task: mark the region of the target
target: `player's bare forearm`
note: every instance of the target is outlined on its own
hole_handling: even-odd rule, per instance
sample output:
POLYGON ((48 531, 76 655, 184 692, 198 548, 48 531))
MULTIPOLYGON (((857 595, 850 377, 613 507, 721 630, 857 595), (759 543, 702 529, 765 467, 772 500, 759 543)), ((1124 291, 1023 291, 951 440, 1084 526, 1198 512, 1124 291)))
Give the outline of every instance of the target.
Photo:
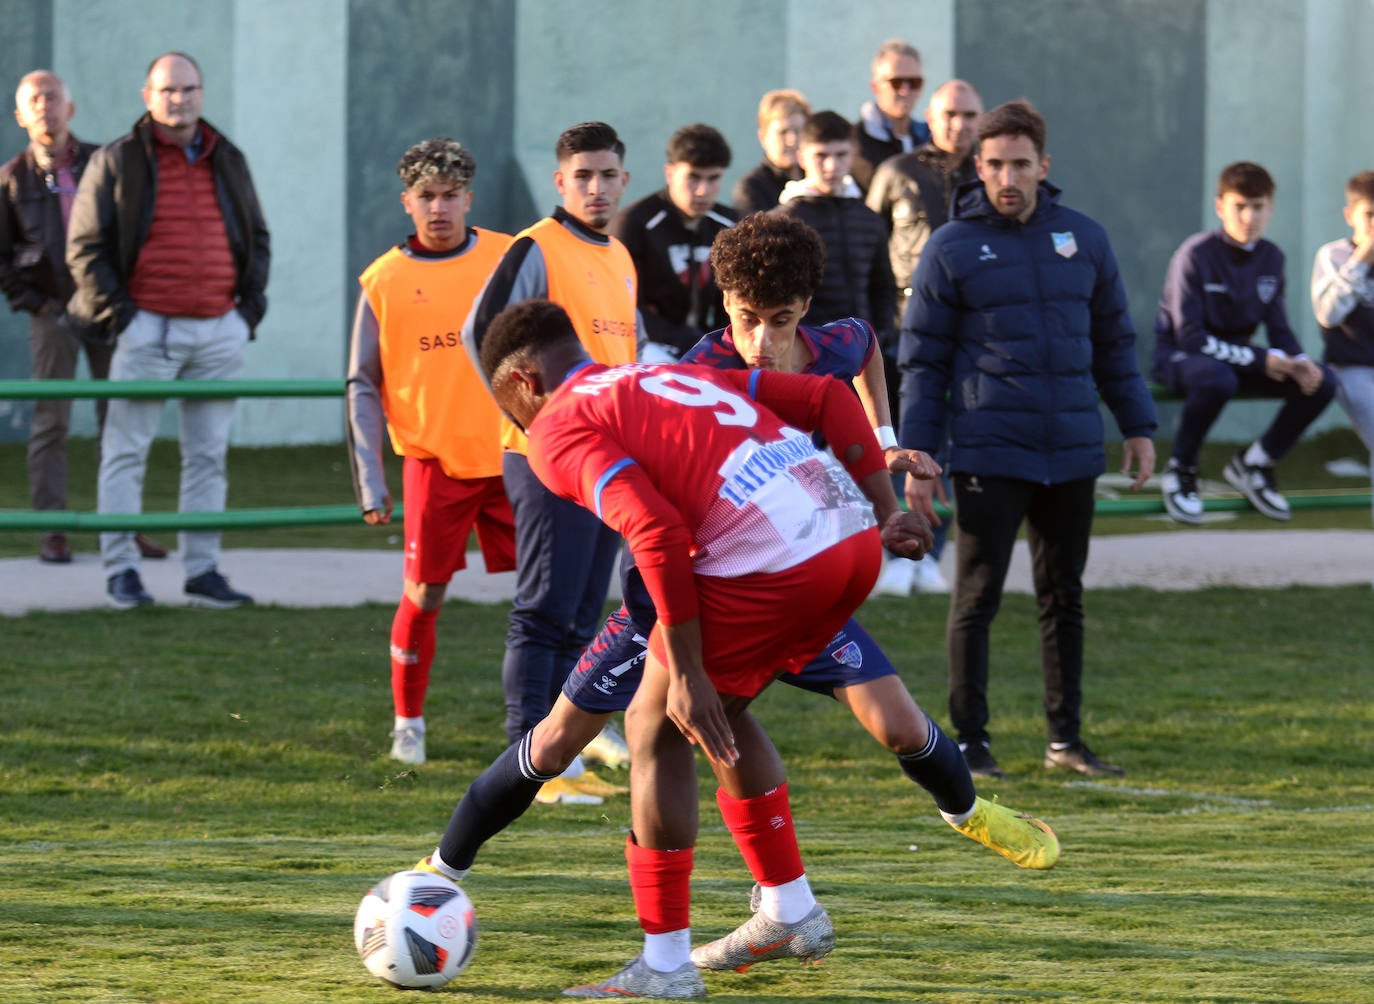
POLYGON ((712 762, 730 766, 738 760, 738 750, 720 698, 704 668, 703 650, 699 618, 694 618, 671 626, 660 622, 656 629, 663 639, 667 655, 668 684, 666 706, 666 715, 690 742, 699 745, 712 762))

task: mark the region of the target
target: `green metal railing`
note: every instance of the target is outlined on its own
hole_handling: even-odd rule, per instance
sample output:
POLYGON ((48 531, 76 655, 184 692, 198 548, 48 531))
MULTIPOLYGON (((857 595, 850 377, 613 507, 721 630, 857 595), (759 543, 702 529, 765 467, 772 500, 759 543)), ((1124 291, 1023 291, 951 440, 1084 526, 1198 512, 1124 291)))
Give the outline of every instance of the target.
MULTIPOLYGON (((356 504, 334 505, 260 508, 198 513, 159 512, 124 514, 0 510, 0 530, 81 531, 163 531, 347 525, 361 520, 356 504)), ((55 380, 0 380, 0 400, 127 398, 136 399, 271 397, 343 397, 345 380, 327 380, 137 381, 55 380)), ((1291 508, 1295 511, 1371 507, 1370 491, 1340 489, 1286 493, 1291 508)), ((1097 500, 1094 513, 1099 516, 1153 515, 1164 512, 1162 501, 1156 494, 1139 497, 1097 500)), ((1208 512, 1248 510, 1249 504, 1243 497, 1207 498, 1208 512)), ((1152 393, 1164 400, 1171 397, 1165 388, 1151 384, 1152 393)), ((393 513, 393 520, 402 519, 404 510, 399 504, 393 513)), ((949 508, 936 504, 941 517, 950 515, 949 508)))

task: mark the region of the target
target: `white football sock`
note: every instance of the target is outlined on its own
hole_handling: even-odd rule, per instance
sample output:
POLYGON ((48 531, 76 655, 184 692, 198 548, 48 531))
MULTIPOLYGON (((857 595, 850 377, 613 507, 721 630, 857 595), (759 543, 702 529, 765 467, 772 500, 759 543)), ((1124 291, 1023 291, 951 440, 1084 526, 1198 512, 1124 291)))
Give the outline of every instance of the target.
POLYGON ((1270 466, 1273 461, 1257 440, 1249 447, 1243 457, 1243 462, 1248 465, 1262 467, 1270 466))
POLYGON ((661 934, 645 934, 643 954, 644 961, 651 969, 666 973, 673 971, 690 961, 690 927, 661 934))
POLYGON ((586 769, 583 761, 579 753, 573 760, 560 776, 567 780, 574 780, 582 775, 586 769))
POLYGON ((817 903, 805 873, 798 878, 778 886, 760 886, 761 893, 760 908, 768 917, 781 923, 795 923, 803 919, 817 903))
POLYGON ((422 733, 425 731, 425 721, 423 716, 410 718, 397 715, 394 719, 394 730, 401 731, 405 729, 412 728, 422 733))
POLYGON ((961 826, 969 820, 975 812, 977 807, 976 799, 974 803, 967 811, 960 813, 950 813, 941 811, 941 816, 952 826, 956 827, 961 826))
POLYGON ((456 882, 461 882, 469 872, 469 868, 460 869, 454 868, 443 861, 437 847, 430 856, 429 860, 431 865, 436 868, 443 874, 456 882))

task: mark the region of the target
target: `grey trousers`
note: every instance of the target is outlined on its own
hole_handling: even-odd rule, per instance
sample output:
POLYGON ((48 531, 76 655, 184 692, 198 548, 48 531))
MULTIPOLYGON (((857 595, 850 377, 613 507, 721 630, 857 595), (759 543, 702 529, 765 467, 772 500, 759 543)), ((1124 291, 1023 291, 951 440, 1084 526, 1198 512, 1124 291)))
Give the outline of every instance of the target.
MULTIPOLYGON (((67 442, 72 410, 72 400, 36 400, 32 411, 27 453, 27 469, 33 508, 36 512, 67 509, 68 466, 67 461, 67 442)), ((31 315, 29 325, 33 379, 72 379, 76 376, 78 357, 84 345, 57 324, 55 316, 31 315)), ((92 379, 104 379, 108 377, 113 347, 88 345, 84 346, 92 379)), ((100 399, 96 405, 98 421, 103 428, 106 411, 106 402, 100 399)))
MULTIPOLYGON (((141 310, 118 338, 111 365, 110 380, 231 380, 241 372, 249 325, 235 309, 217 318, 168 317, 141 310)), ((183 399, 179 401, 181 467, 178 509, 182 512, 223 511, 227 494, 226 456, 235 408, 234 399, 183 399)), ((111 399, 103 433, 97 509, 102 513, 140 513, 148 453, 166 401, 111 399)), ((178 544, 187 580, 218 567, 221 533, 217 531, 181 532, 178 544)), ((140 556, 132 532, 101 533, 102 560, 108 577, 140 565, 140 556)))

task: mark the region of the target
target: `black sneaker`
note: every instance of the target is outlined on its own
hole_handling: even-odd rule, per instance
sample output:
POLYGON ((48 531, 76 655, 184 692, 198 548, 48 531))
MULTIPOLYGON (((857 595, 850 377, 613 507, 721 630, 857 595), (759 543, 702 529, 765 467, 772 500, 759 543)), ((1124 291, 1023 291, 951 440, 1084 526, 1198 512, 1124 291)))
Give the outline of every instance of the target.
POLYGON ((144 588, 137 570, 131 568, 109 577, 107 581, 107 604, 116 610, 127 610, 154 603, 154 599, 144 588))
POLYGON ((1196 468, 1184 468, 1171 458, 1161 477, 1160 482, 1164 507, 1168 515, 1175 521, 1186 524, 1195 525, 1202 523, 1203 504, 1198 493, 1196 468))
POLYGON ((1261 466, 1247 464, 1244 460, 1244 451, 1239 451, 1224 469, 1224 477, 1237 491, 1241 492, 1255 509, 1263 515, 1273 520, 1286 521, 1292 517, 1286 498, 1278 491, 1273 465, 1261 466))
POLYGON ((215 609, 230 609, 254 603, 252 597, 231 588, 225 578, 217 570, 213 569, 186 581, 184 589, 190 606, 215 609))
POLYGON ((991 754, 988 744, 980 742, 974 743, 959 743, 960 749, 970 774, 976 777, 997 778, 1005 778, 1006 774, 991 754))
POLYGON ((1124 776, 1126 772, 1122 767, 1102 761, 1080 740, 1063 749, 1047 747, 1043 764, 1045 768, 1058 768, 1071 770, 1089 776, 1124 776))

